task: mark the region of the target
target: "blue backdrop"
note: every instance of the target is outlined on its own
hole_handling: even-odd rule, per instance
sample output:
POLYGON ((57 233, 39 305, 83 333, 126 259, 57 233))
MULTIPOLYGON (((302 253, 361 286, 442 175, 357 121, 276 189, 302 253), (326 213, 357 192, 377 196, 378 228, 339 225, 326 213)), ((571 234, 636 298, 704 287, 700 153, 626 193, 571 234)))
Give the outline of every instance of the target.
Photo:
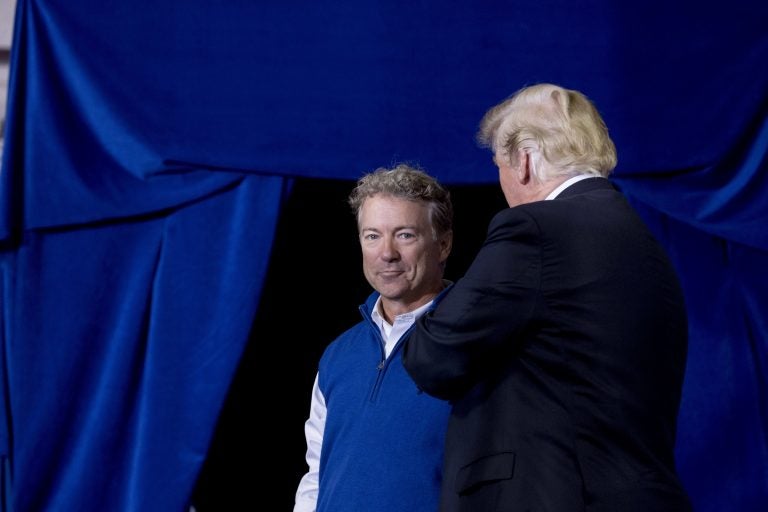
POLYGON ((768 174, 768 3, 758 0, 617 2, 610 0, 325 2, 18 0, 0 190, 2 317, 0 440, 4 510, 182 510, 187 506, 257 308, 280 212, 291 181, 309 178, 354 179, 365 171, 400 160, 416 161, 448 185, 493 184, 497 176, 488 151, 477 148, 473 136, 484 111, 522 86, 546 80, 583 91, 598 104, 619 150, 619 163, 614 178, 669 250, 684 283, 691 325, 689 359, 678 432, 678 466, 698 512, 768 510, 768 174))

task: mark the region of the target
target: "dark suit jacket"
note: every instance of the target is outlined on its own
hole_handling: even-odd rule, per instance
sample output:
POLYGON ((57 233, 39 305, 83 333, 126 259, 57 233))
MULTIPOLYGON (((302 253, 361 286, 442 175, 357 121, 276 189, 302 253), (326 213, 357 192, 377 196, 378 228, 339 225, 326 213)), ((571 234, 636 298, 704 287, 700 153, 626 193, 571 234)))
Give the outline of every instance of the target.
POLYGON ((646 512, 691 510, 676 473, 673 451, 687 346, 687 319, 680 285, 666 254, 621 194, 604 178, 591 178, 573 184, 553 200, 533 202, 502 211, 491 221, 486 241, 465 276, 459 280, 433 313, 422 317, 404 347, 403 362, 416 383, 427 393, 454 403, 447 434, 441 511, 449 512, 524 511, 555 511, 646 512))

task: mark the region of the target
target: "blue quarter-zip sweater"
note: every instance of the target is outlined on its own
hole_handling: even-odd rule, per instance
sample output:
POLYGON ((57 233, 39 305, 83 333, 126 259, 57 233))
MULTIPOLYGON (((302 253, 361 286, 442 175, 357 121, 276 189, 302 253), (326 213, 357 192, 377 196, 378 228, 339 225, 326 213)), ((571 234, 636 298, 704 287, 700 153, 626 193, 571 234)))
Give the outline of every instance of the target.
POLYGON ((319 363, 319 386, 325 399, 327 412, 319 470, 318 512, 437 512, 439 504, 444 436, 451 405, 421 392, 404 369, 401 358, 402 338, 398 341, 388 359, 384 359, 383 343, 378 328, 371 318, 371 311, 379 295, 375 291, 360 308, 363 320, 345 332, 327 347, 319 363))

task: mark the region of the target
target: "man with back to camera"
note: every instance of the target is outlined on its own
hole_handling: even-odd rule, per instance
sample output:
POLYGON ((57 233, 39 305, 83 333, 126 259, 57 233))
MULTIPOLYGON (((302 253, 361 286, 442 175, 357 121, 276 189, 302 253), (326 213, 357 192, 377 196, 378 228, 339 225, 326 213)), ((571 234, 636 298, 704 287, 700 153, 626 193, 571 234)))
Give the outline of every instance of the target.
POLYGON ((443 278, 446 261, 452 246, 452 206, 449 193, 433 178, 416 168, 403 164, 390 169, 381 168, 362 177, 348 200, 356 215, 365 277, 375 290, 360 308, 362 320, 331 343, 321 358, 312 393, 310 415, 305 424, 308 471, 299 482, 293 512, 434 512, 438 506, 442 477, 441 469, 445 430, 450 409, 447 404, 420 391, 402 367, 400 337, 411 328, 415 319, 434 306, 435 300, 448 284, 443 278))
POLYGON ((449 290, 436 308, 419 319, 404 347, 403 358, 406 369, 424 391, 453 403, 446 440, 441 511, 630 512, 682 512, 692 508, 677 475, 673 451, 687 348, 687 319, 681 287, 667 255, 619 191, 606 179, 617 163, 615 147, 596 108, 583 94, 548 83, 524 88, 486 113, 480 125, 479 141, 493 151, 502 191, 510 207, 498 213, 489 225, 486 240, 465 276, 449 290))

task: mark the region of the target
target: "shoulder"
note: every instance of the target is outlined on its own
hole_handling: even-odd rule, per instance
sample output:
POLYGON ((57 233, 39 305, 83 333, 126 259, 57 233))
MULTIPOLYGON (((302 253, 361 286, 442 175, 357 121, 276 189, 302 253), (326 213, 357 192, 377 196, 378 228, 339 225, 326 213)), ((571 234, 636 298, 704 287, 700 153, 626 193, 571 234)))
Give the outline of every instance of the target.
POLYGON ((489 225, 489 233, 500 230, 519 229, 529 229, 535 225, 535 217, 532 212, 530 206, 534 203, 529 203, 501 210, 493 217, 489 225))
POLYGON ((340 352, 351 349, 356 345, 361 337, 370 336, 374 327, 370 319, 371 313, 379 296, 378 292, 373 291, 366 300, 360 307, 360 313, 362 317, 360 321, 350 327, 334 339, 326 348, 323 357, 329 354, 340 352))
POLYGON ((520 242, 531 241, 536 242, 544 229, 543 225, 547 224, 549 215, 544 211, 547 205, 539 205, 545 201, 539 201, 534 203, 528 203, 505 209, 499 212, 494 216, 489 224, 486 236, 486 244, 492 244, 496 242, 504 242, 508 240, 514 240, 520 242))
POLYGON ((349 328, 334 339, 326 348, 323 354, 323 358, 327 358, 354 348, 360 338, 366 335, 366 332, 370 330, 370 327, 366 321, 362 320, 361 321, 349 328))
POLYGON ((556 225, 581 218, 588 218, 593 215, 609 215, 618 214, 627 209, 628 204, 624 196, 608 179, 596 177, 582 180, 570 186, 554 199, 536 201, 519 205, 499 212, 492 222, 491 227, 510 226, 515 226, 519 229, 526 226, 530 229, 543 229, 548 232, 552 222, 556 225))

